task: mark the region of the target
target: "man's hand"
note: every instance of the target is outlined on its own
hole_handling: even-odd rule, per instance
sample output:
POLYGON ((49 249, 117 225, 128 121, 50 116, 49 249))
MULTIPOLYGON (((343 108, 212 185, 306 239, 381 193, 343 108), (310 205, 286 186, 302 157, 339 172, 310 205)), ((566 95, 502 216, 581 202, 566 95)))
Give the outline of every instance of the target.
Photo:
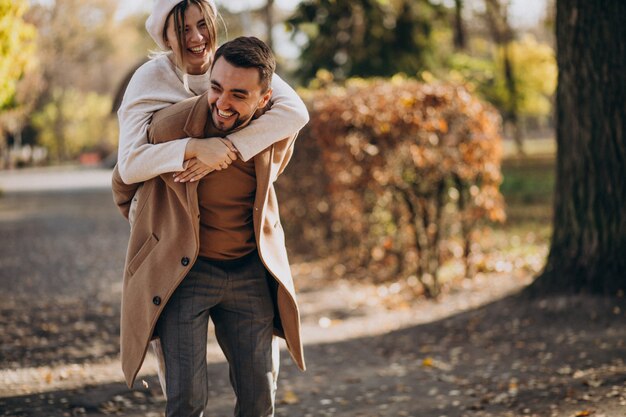
MULTIPOLYGON (((219 170, 227 168, 237 157, 236 153, 220 138, 211 138, 207 139, 190 139, 185 150, 185 160, 191 160, 195 158, 210 171, 215 170, 219 170)), ((189 170, 189 165, 184 172, 177 174, 181 175, 189 170)))
POLYGON ((230 140, 226 138, 219 138, 228 148, 238 156, 238 150, 230 140))

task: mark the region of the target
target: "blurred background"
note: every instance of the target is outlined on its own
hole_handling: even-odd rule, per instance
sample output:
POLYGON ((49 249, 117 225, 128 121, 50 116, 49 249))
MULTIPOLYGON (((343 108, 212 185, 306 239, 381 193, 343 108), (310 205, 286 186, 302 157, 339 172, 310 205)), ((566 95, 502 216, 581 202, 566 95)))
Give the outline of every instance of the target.
MULTIPOLYGON (((350 254, 346 272, 365 266, 382 280, 411 277, 415 292, 437 295, 443 281, 471 277, 477 270, 521 266, 537 273, 542 266, 551 213, 555 147, 553 108, 557 71, 554 50, 554 1, 456 0, 244 1, 235 2, 217 2, 223 17, 221 41, 244 34, 258 36, 272 45, 279 57, 279 73, 297 87, 308 104, 313 118, 303 133, 296 159, 279 188, 285 225, 295 252, 313 258, 343 250, 350 254), (522 227, 511 251, 527 250, 524 256, 504 261, 491 259, 480 236, 514 226, 522 227), (378 150, 392 145, 396 153, 413 155, 408 161, 378 150), (504 226, 506 203, 509 220, 504 226)), ((117 140, 116 112, 130 76, 155 46, 143 27, 151 1, 72 0, 34 1, 5 1, 3 41, 5 47, 0 124, 0 169, 13 170, 28 167, 112 168, 116 162, 117 140)))
MULTIPOLYGON (((505 137, 514 139, 510 146, 523 153, 525 139, 544 139, 542 146, 549 151, 552 123, 551 106, 556 80, 556 68, 553 49, 553 4, 549 1, 493 1, 475 0, 453 1, 340 1, 299 2, 295 0, 267 1, 242 0, 234 2, 218 2, 227 30, 221 30, 222 41, 244 34, 258 36, 272 45, 280 59, 280 73, 295 85, 306 87, 324 70, 337 81, 352 77, 392 76, 399 73, 428 82, 433 79, 467 83, 478 97, 494 105, 505 120, 505 137)), ((72 163, 97 164, 114 154, 117 138, 114 111, 119 102, 127 78, 155 46, 144 29, 144 22, 151 5, 151 1, 33 1, 5 1, 3 40, 5 46, 1 109, 0 168, 72 163)))
MULTIPOLYGON (((585 259, 606 241, 615 251, 592 259, 618 260, 623 234, 599 220, 590 235, 554 217, 557 164, 557 126, 556 0, 216 0, 223 19, 220 42, 250 34, 267 41, 278 55, 278 73, 296 88, 307 104, 312 119, 300 134, 291 164, 277 183, 283 225, 300 301, 309 372, 300 375, 284 354, 276 415, 323 416, 588 416, 600 409, 609 416, 625 404, 623 269, 598 267, 598 281, 570 279, 566 272, 538 287, 539 296, 570 289, 609 293, 612 297, 529 298, 522 291, 544 270, 550 252, 568 260, 585 259), (557 242, 592 242, 580 253, 550 242, 557 223, 557 242)), ((158 415, 164 404, 150 355, 133 392, 124 388, 117 360, 122 271, 129 226, 113 206, 109 179, 117 155, 117 112, 128 79, 155 46, 143 27, 152 1, 78 0, 0 0, 0 416, 158 415)), ((223 357, 214 341, 210 341, 209 358, 215 378, 210 394, 213 415, 230 415, 232 404, 223 357)), ((563 203, 583 208, 587 189, 560 188, 563 203)), ((621 194, 608 186, 606 205, 610 220, 624 208, 621 194)), ((571 144, 563 159, 572 162, 570 173, 598 172, 584 164, 575 166, 578 149, 571 144)), ((618 158, 624 144, 598 153, 610 167, 618 158)), ((613 40, 617 56, 624 43, 605 33, 593 39, 613 40)), ((623 79, 610 100, 623 103, 623 79)), ((575 23, 577 9, 569 4, 570 18, 575 23)), ((580 98, 574 98, 567 110, 573 113, 580 98)), ((623 167, 603 178, 618 178, 623 167)), ((585 45, 584 36, 571 45, 585 45)))

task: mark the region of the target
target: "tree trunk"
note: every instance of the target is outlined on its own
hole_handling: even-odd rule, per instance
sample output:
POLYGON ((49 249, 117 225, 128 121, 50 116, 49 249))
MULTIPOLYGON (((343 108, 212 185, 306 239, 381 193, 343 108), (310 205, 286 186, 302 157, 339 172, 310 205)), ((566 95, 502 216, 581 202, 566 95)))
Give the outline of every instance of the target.
POLYGON ((536 292, 583 292, 609 294, 621 294, 626 288, 626 144, 624 138, 626 130, 626 3, 622 0, 599 1, 581 0, 558 0, 556 21, 557 55, 559 74, 556 103, 557 117, 557 164, 554 212, 554 229, 549 257, 544 271, 530 288, 536 292))
POLYGON ((272 49, 274 49, 272 32, 274 20, 273 17, 273 12, 274 0, 267 0, 266 5, 265 11, 266 29, 267 30, 266 35, 267 39, 266 40, 267 45, 272 49))
POLYGON ((509 122, 512 128, 513 139, 519 155, 524 155, 523 131, 519 113, 519 101, 517 85, 511 56, 511 41, 507 41, 502 45, 503 51, 503 63, 505 79, 505 83, 509 97, 509 101, 506 112, 505 118, 507 122, 509 122))
POLYGON ((0 169, 5 169, 10 167, 10 159, 8 143, 7 138, 5 133, 0 129, 0 169))
POLYGON ((466 47, 466 40, 465 29, 462 16, 463 2, 462 0, 455 0, 455 9, 454 32, 454 45, 455 49, 460 50, 464 50, 466 47))
POLYGON ((486 14, 487 20, 493 39, 502 51, 503 75, 508 96, 504 111, 503 118, 506 124, 511 126, 518 154, 523 155, 523 132, 520 121, 519 112, 519 101, 517 85, 510 50, 511 43, 514 38, 514 31, 510 24, 508 18, 509 8, 509 3, 498 0, 486 0, 486 14))

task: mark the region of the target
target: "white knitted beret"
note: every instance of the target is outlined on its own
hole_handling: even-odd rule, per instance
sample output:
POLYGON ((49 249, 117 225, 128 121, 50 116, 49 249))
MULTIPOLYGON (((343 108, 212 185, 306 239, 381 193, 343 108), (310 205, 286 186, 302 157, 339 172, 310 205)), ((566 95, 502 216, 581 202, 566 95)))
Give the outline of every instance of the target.
MULTIPOLYGON (((168 15, 177 4, 181 2, 181 0, 154 0, 152 11, 146 21, 146 30, 161 49, 168 49, 163 40, 163 30, 165 26, 166 19, 168 15)), ((210 5, 216 15, 217 15, 217 9, 214 0, 206 0, 210 5)))

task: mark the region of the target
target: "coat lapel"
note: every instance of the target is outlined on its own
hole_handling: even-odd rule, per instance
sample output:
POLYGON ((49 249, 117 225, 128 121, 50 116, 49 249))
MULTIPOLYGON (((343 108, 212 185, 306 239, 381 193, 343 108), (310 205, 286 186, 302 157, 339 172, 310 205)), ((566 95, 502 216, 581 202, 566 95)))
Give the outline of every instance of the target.
POLYGON ((184 129, 185 134, 192 138, 205 138, 205 128, 210 115, 210 108, 208 102, 207 93, 201 95, 192 108, 187 118, 184 129))
MULTIPOLYGON (((197 138, 201 138, 205 137, 205 129, 207 124, 213 126, 209 122, 209 107, 206 93, 198 97, 190 111, 186 120, 183 130, 188 137, 197 138)), ((172 173, 165 173, 160 175, 161 179, 174 191, 180 200, 185 202, 192 216, 197 216, 198 210, 198 203, 197 192, 198 182, 179 183, 175 182, 172 173)))
MULTIPOLYGON (((207 93, 201 95, 192 108, 186 121, 184 129, 185 134, 192 138, 205 138, 207 133, 211 133, 212 124, 210 121, 210 109, 207 97, 207 93)), ((186 190, 187 202, 189 211, 194 218, 199 215, 198 196, 197 190, 199 182, 189 182, 184 185, 186 190)), ((198 234, 199 230, 194 231, 198 234)), ((194 223, 194 226, 199 226, 194 223)))

